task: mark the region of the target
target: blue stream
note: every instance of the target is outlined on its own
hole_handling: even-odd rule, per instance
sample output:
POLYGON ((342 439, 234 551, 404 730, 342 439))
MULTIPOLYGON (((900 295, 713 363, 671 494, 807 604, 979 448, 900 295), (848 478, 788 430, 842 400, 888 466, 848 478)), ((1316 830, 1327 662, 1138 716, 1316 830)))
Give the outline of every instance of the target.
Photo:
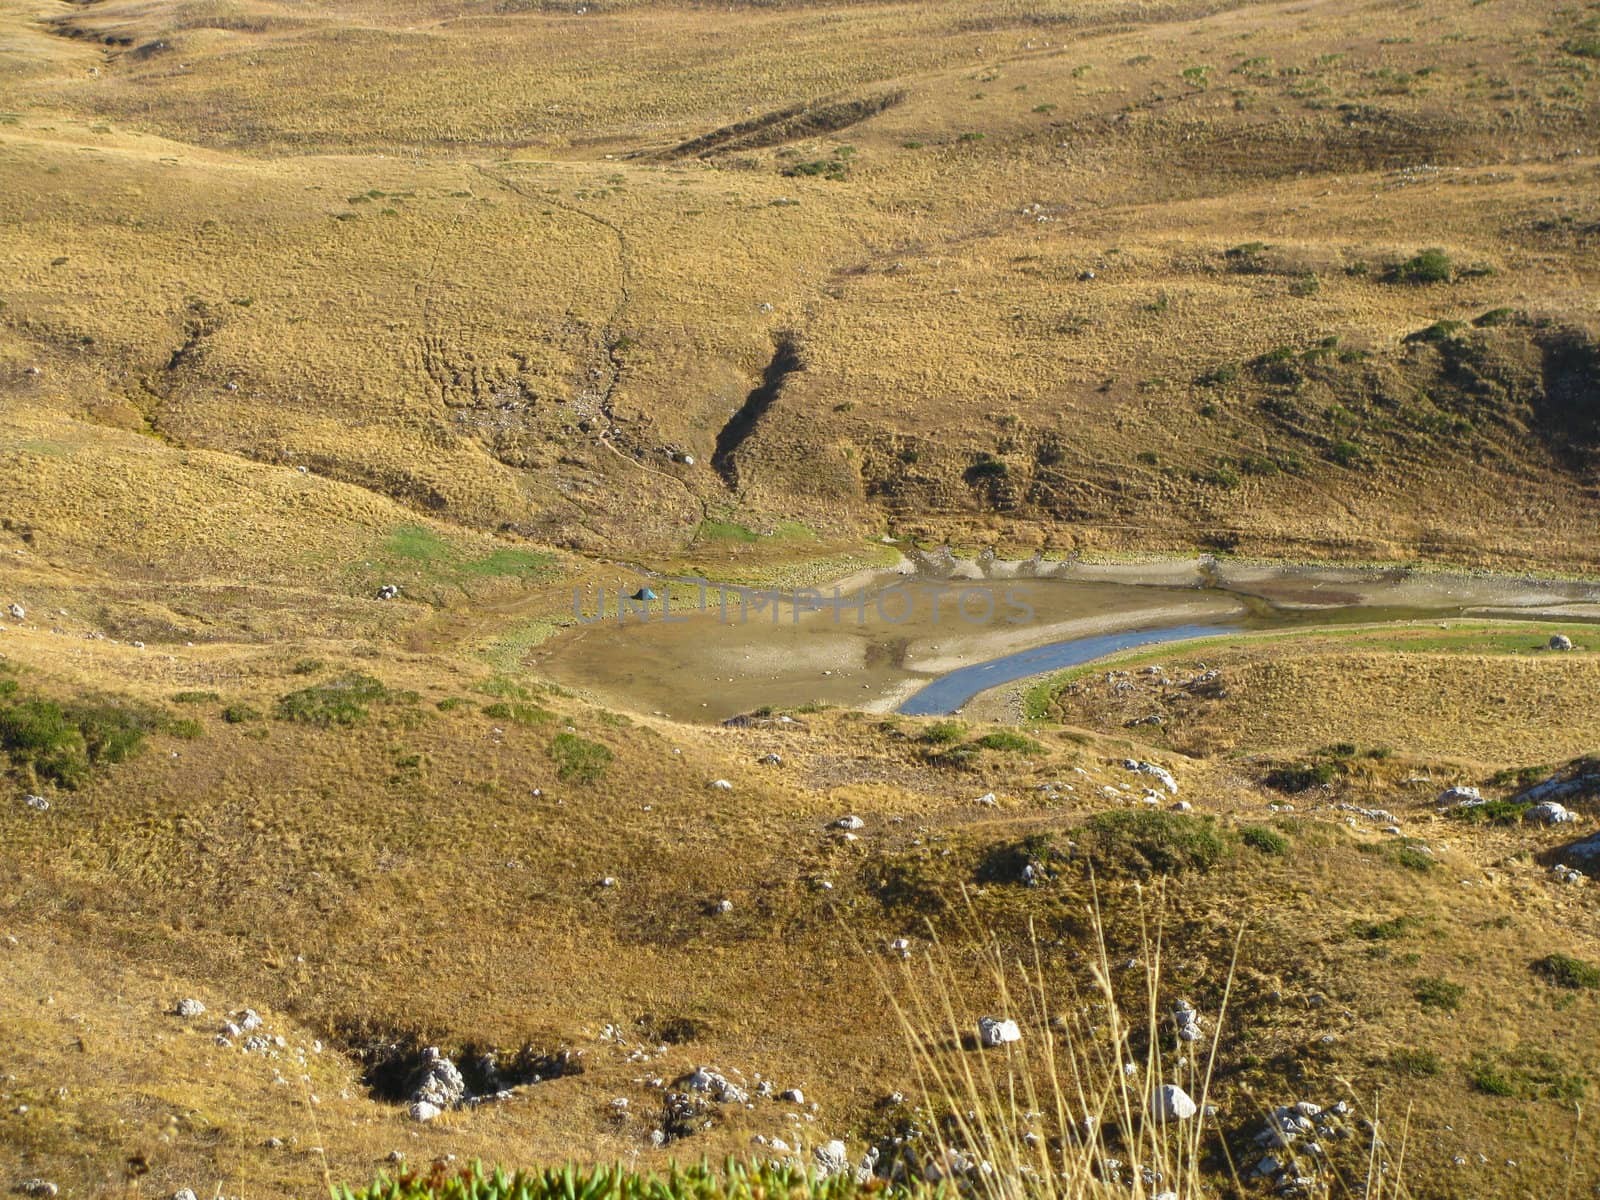
POLYGON ((1240 626, 1185 624, 1176 626, 1083 637, 1046 645, 949 672, 921 689, 900 705, 897 711, 905 715, 927 716, 952 714, 979 692, 1028 676, 1078 665, 1125 649, 1235 632, 1240 626))

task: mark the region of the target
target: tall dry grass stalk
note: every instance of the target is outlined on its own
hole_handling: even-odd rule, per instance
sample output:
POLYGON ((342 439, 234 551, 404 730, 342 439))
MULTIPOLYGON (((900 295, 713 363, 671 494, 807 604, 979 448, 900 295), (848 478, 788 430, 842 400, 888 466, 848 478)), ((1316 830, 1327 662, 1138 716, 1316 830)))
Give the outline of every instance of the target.
MULTIPOLYGON (((979 962, 959 963, 931 925, 925 955, 905 960, 899 973, 873 959, 907 1044, 930 1124, 903 1154, 903 1181, 949 1182, 981 1200, 1187 1200, 1247 1188, 1240 1178, 1255 1162, 1235 1165, 1208 1102, 1245 929, 1237 930, 1217 1012, 1200 1015, 1208 1034, 1188 1043, 1179 1039, 1173 1013, 1176 996, 1163 994, 1163 888, 1152 894, 1137 889, 1141 955, 1119 967, 1113 963, 1097 892, 1090 905, 1092 938, 1087 988, 1065 971, 1048 970, 1031 918, 1023 946, 1009 949, 995 931, 984 926, 965 890, 964 945, 978 948, 979 962), (1020 1039, 983 1047, 977 1023, 985 1015, 1017 1022, 1020 1039), (1113 980, 1117 970, 1142 972, 1135 1004, 1113 980)), ((1275 1151, 1301 1182, 1297 1195, 1360 1195, 1370 1200, 1402 1196, 1403 1136, 1397 1157, 1373 1135, 1363 1181, 1342 1179, 1324 1162, 1302 1162, 1292 1146, 1275 1151)))

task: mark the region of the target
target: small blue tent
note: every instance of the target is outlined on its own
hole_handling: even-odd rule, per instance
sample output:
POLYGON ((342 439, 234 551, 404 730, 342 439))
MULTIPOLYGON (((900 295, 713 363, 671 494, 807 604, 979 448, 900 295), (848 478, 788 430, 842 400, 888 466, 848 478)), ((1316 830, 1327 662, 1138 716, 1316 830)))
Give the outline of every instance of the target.
POLYGON ((657 594, 651 589, 647 587, 642 587, 629 597, 631 600, 647 602, 656 601, 658 598, 657 594))

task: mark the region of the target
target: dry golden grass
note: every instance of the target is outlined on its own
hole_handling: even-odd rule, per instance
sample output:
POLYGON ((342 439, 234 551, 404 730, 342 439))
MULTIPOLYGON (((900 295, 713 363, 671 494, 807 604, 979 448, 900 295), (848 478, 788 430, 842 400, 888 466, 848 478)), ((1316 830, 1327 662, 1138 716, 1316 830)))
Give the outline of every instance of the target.
MULTIPOLYGON (((474 0, 0 2, 0 603, 27 602, 0 648, 29 695, 121 697, 200 720, 198 738, 153 734, 148 751, 34 813, 13 771, 0 810, 0 960, 0 1183, 47 1175, 70 1193, 307 1195, 325 1176, 365 1180, 389 1150, 537 1161, 740 1154, 787 1123, 764 1106, 663 1153, 649 1146, 661 1095, 642 1081, 715 1061, 804 1087, 829 1135, 883 1133, 882 1094, 916 1085, 880 984, 859 958, 935 923, 963 988, 986 980, 984 950, 941 900, 973 887, 976 916, 1010 953, 1046 930, 1045 986, 1086 986, 1088 880, 1076 866, 1043 890, 989 879, 984 864, 1028 835, 1094 840, 1084 822, 1130 805, 1124 755, 1160 757, 1235 853, 1171 881, 1166 981, 1211 1006, 1240 921, 1250 925, 1215 1096, 1232 1150, 1243 1155, 1263 1106, 1345 1094, 1414 1106, 1406 1182, 1414 1195, 1552 1195, 1597 1152, 1572 1081, 1594 1075, 1593 995, 1556 993, 1528 965, 1554 949, 1597 960, 1591 889, 1556 886, 1538 859, 1572 832, 1456 825, 1406 775, 1468 783, 1595 749, 1595 658, 1301 639, 1206 650, 1239 685, 1160 731, 1123 729, 1121 707, 1079 696, 1027 755, 985 750, 967 770, 930 761, 921 722, 821 711, 789 729, 718 730, 614 713, 526 678, 529 651, 567 619, 572 587, 612 580, 631 563, 789 585, 884 562, 883 531, 977 544, 1147 552, 1216 546, 1305 558, 1409 559, 1592 573, 1600 544, 1593 422, 1597 119, 1591 7, 1429 1, 1382 13, 1337 4, 598 6, 588 13, 474 0), (589 1071, 420 1129, 360 1086, 356 1049, 409 1035, 446 1046, 584 1048, 589 1071), (190 993, 218 1012, 252 1004, 293 1044, 328 1043, 305 1073, 222 1048, 162 1010, 190 993), (808 101, 850 102, 900 96, 863 122, 676 158, 677 143, 808 101), (280 697, 351 670, 408 693, 352 728, 317 729, 271 718, 280 697), (1271 766, 1340 741, 1391 748, 1283 815, 1262 780, 1271 766), (789 337, 804 361, 733 454, 737 488, 710 465, 720 436, 789 337), (615 755, 598 781, 561 781, 551 749, 567 727, 615 755), (1442 865, 1417 871, 1391 837, 1337 804, 1392 808, 1442 865), (1459 269, 1447 284, 1385 283, 1388 266, 1437 245, 1459 269), (677 1017, 694 1031, 645 1066, 601 1034, 608 1022, 642 1044, 677 1017), (1504 307, 1527 315, 1439 342, 1402 342, 1418 329, 1504 307), (550 720, 486 714, 511 679, 550 720), (1418 1005, 1419 979, 1467 987, 1453 1015, 1418 1005), (1234 837, 1256 823, 1281 827, 1288 854, 1258 854, 1234 837), (1514 1084, 1511 1098, 1473 1090, 1480 1055, 1514 1084), (858 843, 824 829, 852 810, 869 822, 858 843), (1394 939, 1365 930, 1407 914, 1394 939)), ((1101 880, 1113 947, 1138 954, 1134 879, 1101 880)))

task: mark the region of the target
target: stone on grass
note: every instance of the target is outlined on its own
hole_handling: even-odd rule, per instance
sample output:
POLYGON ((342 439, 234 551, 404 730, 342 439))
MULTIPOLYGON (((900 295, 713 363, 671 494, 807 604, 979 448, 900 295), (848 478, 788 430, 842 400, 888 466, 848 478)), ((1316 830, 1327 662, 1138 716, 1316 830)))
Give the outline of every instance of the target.
POLYGON ((433 1120, 439 1116, 442 1111, 438 1105, 425 1101, 418 1101, 411 1104, 408 1111, 412 1120, 425 1123, 433 1120))
POLYGON ((1524 820, 1533 820, 1548 825, 1576 822, 1576 815, 1560 803, 1553 801, 1544 801, 1529 808, 1523 813, 1524 820))
POLYGON ((844 1173, 848 1168, 848 1150, 844 1142, 836 1138, 814 1148, 813 1156, 817 1177, 828 1178, 844 1173))
POLYGON ((1480 791, 1477 787, 1452 786, 1440 793, 1435 803, 1441 807, 1449 806, 1466 807, 1480 805, 1485 802, 1480 791))
POLYGON ((1561 634, 1555 634, 1549 640, 1547 644, 1548 648, 1553 651, 1569 651, 1573 649, 1573 644, 1568 636, 1561 634))
POLYGON ((176 1015, 185 1018, 192 1018, 201 1016, 205 1014, 206 1008, 198 999, 187 998, 178 1002, 176 1009, 176 1015))
POLYGON ((1178 790, 1177 782, 1171 773, 1166 769, 1155 764, 1133 759, 1125 759, 1122 765, 1126 770, 1151 776, 1163 785, 1169 793, 1176 794, 1178 790))
POLYGON ((978 1021, 979 1043, 986 1048, 996 1047, 1004 1044, 1017 1042, 1021 1040, 1020 1030, 1016 1022, 1010 1019, 1001 1019, 985 1016, 978 1021))
POLYGON ((853 815, 846 815, 831 823, 834 828, 845 830, 857 830, 863 828, 866 823, 860 817, 853 815))
POLYGON ((1152 1097, 1151 1102, 1152 1112, 1160 1121, 1182 1121, 1192 1118, 1198 1110, 1196 1103, 1182 1088, 1175 1085, 1167 1084, 1160 1086, 1152 1097))

